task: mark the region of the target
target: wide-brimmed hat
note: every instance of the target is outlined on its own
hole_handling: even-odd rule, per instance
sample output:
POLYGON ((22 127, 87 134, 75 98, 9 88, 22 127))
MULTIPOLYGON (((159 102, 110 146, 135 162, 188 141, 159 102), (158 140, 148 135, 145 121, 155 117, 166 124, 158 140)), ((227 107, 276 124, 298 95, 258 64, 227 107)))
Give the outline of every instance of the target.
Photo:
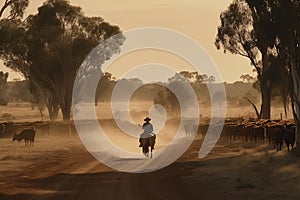
POLYGON ((147 117, 143 120, 146 121, 151 121, 151 118, 147 117))

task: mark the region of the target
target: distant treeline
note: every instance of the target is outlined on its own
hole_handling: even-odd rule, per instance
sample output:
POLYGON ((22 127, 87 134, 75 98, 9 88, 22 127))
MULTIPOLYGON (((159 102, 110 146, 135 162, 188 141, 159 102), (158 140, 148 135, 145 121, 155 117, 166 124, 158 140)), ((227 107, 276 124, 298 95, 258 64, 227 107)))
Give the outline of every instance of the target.
MULTIPOLYGON (((137 81, 136 79, 120 79, 122 80, 112 81, 108 82, 108 84, 98 92, 98 102, 107 102, 111 101, 112 93, 114 89, 116 84, 120 81, 124 88, 128 88, 122 92, 124 92, 118 95, 125 98, 126 94, 126 91, 128 91, 132 88, 140 87, 133 95, 130 100, 137 101, 153 101, 158 96, 159 92, 165 92, 167 89, 160 84, 153 83, 144 85, 141 81, 137 81)), ((226 92, 226 98, 228 106, 249 106, 250 104, 243 98, 245 97, 249 98, 253 102, 258 104, 260 101, 260 94, 258 90, 253 87, 253 83, 248 83, 240 81, 237 81, 233 83, 224 83, 225 88, 226 92)), ((7 82, 4 90, 1 90, 1 104, 5 105, 9 102, 30 102, 34 101, 34 95, 30 92, 29 81, 25 80, 21 81, 15 81, 7 82)), ((193 83, 191 84, 198 98, 200 104, 210 105, 210 98, 206 84, 197 84, 193 83)), ((275 94, 272 100, 273 100, 272 104, 277 105, 281 104, 280 98, 275 94)), ((167 83, 164 84, 167 86, 167 83)))
POLYGON ((7 105, 8 102, 20 102, 18 101, 26 102, 30 102, 33 100, 33 96, 30 91, 29 82, 30 81, 22 80, 24 81, 17 80, 10 82, 7 81, 9 74, 2 71, 0 71, 0 105, 7 105))
POLYGON ((18 81, 8 82, 5 84, 5 88, 2 88, 1 91, 1 105, 5 105, 9 102, 31 102, 33 98, 32 94, 31 94, 29 86, 29 82, 25 80, 21 81, 18 81))

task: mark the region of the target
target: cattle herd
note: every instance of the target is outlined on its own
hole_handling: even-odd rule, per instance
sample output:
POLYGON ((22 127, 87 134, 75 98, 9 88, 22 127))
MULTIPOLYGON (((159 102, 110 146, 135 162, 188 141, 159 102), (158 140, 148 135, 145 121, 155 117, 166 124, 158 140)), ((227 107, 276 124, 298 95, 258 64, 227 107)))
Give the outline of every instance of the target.
MULTIPOLYGON (((219 139, 229 141, 239 141, 253 143, 263 143, 267 142, 269 145, 273 145, 277 151, 282 151, 284 141, 289 152, 294 148, 296 136, 296 128, 294 123, 290 121, 270 120, 245 120, 240 118, 238 119, 226 119, 224 124, 214 123, 210 126, 208 122, 204 124, 199 125, 192 120, 186 120, 184 127, 186 136, 190 136, 197 132, 203 138, 205 137, 209 127, 213 133, 221 130, 221 135, 219 139)), ((47 136, 57 133, 60 135, 74 135, 76 131, 75 130, 74 124, 66 123, 46 123, 41 123, 18 124, 10 123, 6 123, 0 124, 0 138, 12 137, 13 141, 15 140, 19 141, 24 140, 26 145, 33 145, 36 131, 47 136)))
MULTIPOLYGON (((289 151, 293 149, 295 144, 296 132, 296 127, 294 123, 289 121, 269 120, 248 121, 240 120, 229 120, 229 119, 225 121, 224 126, 219 124, 212 125, 212 128, 215 128, 219 126, 223 126, 220 138, 223 140, 234 141, 239 141, 257 143, 261 143, 268 142, 269 145, 274 145, 274 150, 281 151, 283 147, 283 143, 285 142, 289 151)), ((209 125, 207 124, 200 124, 197 132, 201 134, 203 139, 204 138, 208 129, 209 125)))
POLYGON ((43 137, 68 136, 74 136, 76 133, 75 128, 73 123, 69 122, 3 122, 5 123, 0 123, 0 139, 3 138, 9 138, 13 140, 11 141, 18 141, 18 143, 22 143, 20 142, 24 140, 25 146, 33 146, 36 138, 36 136, 43 137))

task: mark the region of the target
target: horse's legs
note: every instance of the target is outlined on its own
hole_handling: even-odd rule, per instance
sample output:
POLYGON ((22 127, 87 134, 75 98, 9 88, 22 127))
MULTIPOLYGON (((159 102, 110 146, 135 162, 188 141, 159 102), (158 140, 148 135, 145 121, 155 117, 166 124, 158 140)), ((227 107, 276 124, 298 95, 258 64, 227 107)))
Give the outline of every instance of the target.
POLYGON ((143 146, 142 150, 143 148, 143 153, 146 159, 147 158, 149 157, 149 148, 146 144, 146 146, 143 146))
POLYGON ((152 149, 151 147, 150 158, 150 160, 153 156, 152 149))
POLYGON ((154 150, 155 140, 156 137, 154 136, 155 137, 147 138, 149 139, 145 142, 143 142, 142 147, 143 145, 142 149, 143 153, 146 159, 147 158, 152 158, 153 156, 152 151, 154 150))

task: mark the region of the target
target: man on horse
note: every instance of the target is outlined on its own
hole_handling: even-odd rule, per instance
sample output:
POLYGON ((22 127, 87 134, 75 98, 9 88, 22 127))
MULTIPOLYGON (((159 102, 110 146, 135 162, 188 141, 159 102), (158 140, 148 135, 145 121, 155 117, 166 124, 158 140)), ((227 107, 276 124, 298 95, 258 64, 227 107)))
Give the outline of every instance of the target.
MULTIPOLYGON (((152 118, 147 117, 143 120, 145 121, 142 127, 143 128, 143 132, 140 136, 140 137, 139 141, 140 143, 139 147, 142 147, 142 138, 149 138, 154 137, 154 142, 155 144, 155 140, 156 136, 153 132, 153 125, 150 123, 151 119, 152 118)), ((154 149, 154 143, 153 145, 152 150, 154 149)))

